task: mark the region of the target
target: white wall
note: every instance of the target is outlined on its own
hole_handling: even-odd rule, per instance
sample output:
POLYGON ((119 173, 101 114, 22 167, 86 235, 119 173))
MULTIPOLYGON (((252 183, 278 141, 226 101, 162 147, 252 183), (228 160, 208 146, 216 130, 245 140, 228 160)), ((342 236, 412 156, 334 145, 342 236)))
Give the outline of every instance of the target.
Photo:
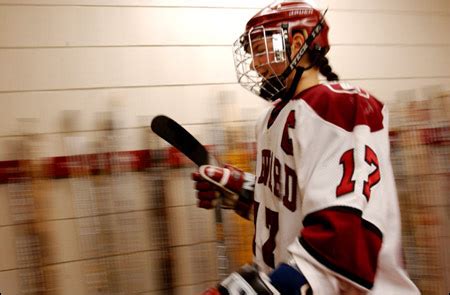
MULTIPOLYGON (((167 114, 184 123, 193 124, 212 120, 217 113, 214 109, 220 92, 227 91, 245 113, 245 119, 253 119, 258 112, 248 112, 262 107, 265 103, 236 84, 230 45, 241 32, 247 19, 268 2, 261 0, 243 1, 169 0, 0 0, 0 143, 9 137, 19 133, 16 118, 39 118, 35 131, 56 137, 61 130, 60 110, 73 109, 83 110, 79 130, 94 130, 96 113, 111 109, 112 101, 121 115, 123 128, 134 128, 145 125, 147 118, 160 113, 167 114)), ((343 80, 347 80, 366 88, 382 100, 388 102, 394 99, 398 91, 440 84, 447 88, 450 83, 450 3, 446 0, 422 1, 418 0, 384 1, 329 0, 320 2, 321 7, 329 7, 328 18, 331 27, 330 38, 333 47, 329 55, 333 67, 343 80)), ((0 152, 0 160, 8 156, 0 152)), ((58 155, 62 150, 51 150, 58 155)))

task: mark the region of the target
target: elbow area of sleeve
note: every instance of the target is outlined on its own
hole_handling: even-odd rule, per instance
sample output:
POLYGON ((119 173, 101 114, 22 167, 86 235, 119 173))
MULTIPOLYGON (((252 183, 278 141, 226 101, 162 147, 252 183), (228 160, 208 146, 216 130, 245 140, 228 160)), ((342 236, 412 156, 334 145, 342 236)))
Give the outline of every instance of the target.
POLYGON ((330 207, 307 215, 303 221, 304 227, 301 233, 300 239, 300 243, 306 251, 324 266, 355 283, 369 290, 373 287, 377 266, 378 256, 382 242, 382 233, 376 226, 361 218, 362 212, 354 208, 346 207, 330 207))

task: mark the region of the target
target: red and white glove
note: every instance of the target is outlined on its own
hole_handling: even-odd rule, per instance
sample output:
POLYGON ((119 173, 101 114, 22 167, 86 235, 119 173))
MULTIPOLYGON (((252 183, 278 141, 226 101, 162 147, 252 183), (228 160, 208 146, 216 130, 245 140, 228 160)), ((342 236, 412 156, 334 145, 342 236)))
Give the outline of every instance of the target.
POLYGON ((208 165, 199 166, 199 171, 193 173, 192 177, 195 182, 195 188, 197 191, 198 207, 209 209, 214 208, 219 201, 222 208, 230 209, 234 209, 236 213, 245 218, 249 219, 251 208, 253 204, 253 197, 255 181, 255 175, 243 171, 230 165, 225 165, 225 167, 220 167, 208 165))

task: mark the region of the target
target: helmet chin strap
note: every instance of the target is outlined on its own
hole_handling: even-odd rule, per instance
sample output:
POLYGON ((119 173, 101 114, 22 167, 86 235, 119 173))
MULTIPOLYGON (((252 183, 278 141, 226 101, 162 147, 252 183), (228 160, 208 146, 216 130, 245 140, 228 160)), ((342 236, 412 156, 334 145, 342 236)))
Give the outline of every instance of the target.
POLYGON ((281 99, 284 101, 286 101, 291 99, 294 97, 296 89, 304 72, 313 68, 314 64, 314 63, 309 66, 305 68, 300 66, 297 66, 295 69, 295 74, 291 84, 288 91, 287 91, 285 95, 282 95, 281 99))
POLYGON ((281 84, 279 76, 269 79, 261 89, 260 96, 265 99, 271 101, 269 100, 274 100, 273 97, 279 98, 283 100, 283 101, 287 101, 291 99, 295 94, 296 89, 304 72, 312 68, 313 66, 311 65, 306 68, 299 66, 295 67, 295 74, 291 84, 288 90, 281 84))
POLYGON ((284 95, 280 98, 285 101, 290 100, 294 95, 298 84, 301 78, 301 77, 306 69, 303 67, 298 66, 298 67, 295 68, 295 74, 292 82, 288 90, 285 95, 284 95))

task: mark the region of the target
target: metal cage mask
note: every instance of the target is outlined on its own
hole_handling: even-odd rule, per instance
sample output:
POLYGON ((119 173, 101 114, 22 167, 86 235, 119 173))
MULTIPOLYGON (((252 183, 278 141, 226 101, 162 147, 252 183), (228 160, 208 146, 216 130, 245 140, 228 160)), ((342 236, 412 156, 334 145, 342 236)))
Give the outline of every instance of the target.
POLYGON ((271 28, 267 29, 261 26, 252 28, 248 33, 243 34, 233 43, 233 52, 235 68, 238 80, 241 86, 255 94, 269 101, 275 100, 279 94, 285 91, 287 86, 285 81, 283 81, 279 78, 280 72, 273 67, 281 66, 282 72, 288 65, 288 55, 286 49, 288 45, 287 38, 287 33, 281 28, 271 28))

